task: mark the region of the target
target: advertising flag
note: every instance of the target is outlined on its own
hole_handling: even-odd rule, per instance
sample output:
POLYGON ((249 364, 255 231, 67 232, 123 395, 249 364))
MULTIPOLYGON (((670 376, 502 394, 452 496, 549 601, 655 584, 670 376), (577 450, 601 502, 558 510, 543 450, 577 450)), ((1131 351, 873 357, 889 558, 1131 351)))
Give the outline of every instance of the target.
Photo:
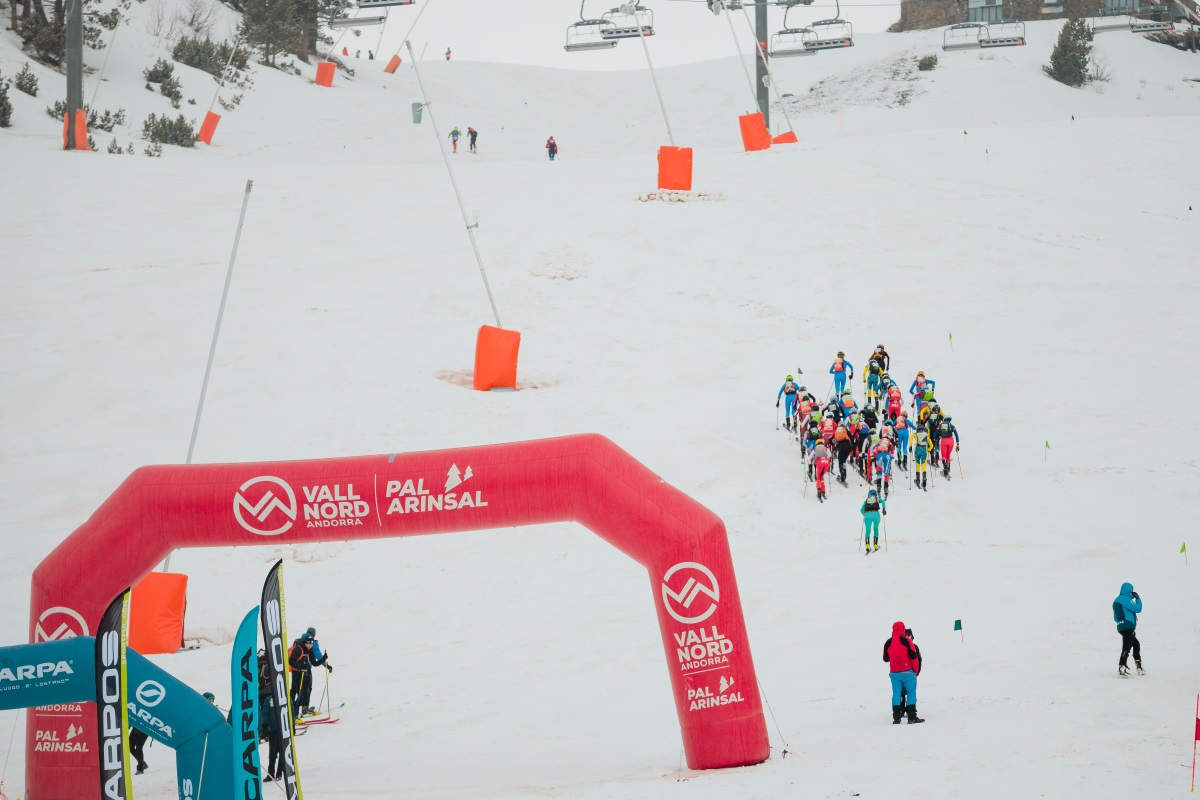
POLYGON ((298 776, 292 708, 288 683, 288 673, 285 616, 285 607, 283 597, 282 558, 271 569, 263 586, 261 608, 261 624, 271 688, 275 703, 275 712, 278 716, 283 743, 282 753, 284 778, 282 782, 286 800, 302 800, 302 792, 298 776))
POLYGON ((259 610, 256 606, 248 612, 239 627, 235 637, 231 659, 232 707, 230 718, 232 725, 233 745, 232 752, 234 773, 239 791, 237 797, 254 799, 262 797, 262 787, 258 739, 259 724, 258 715, 258 698, 257 619, 259 610))
POLYGON ((132 800, 127 745, 129 732, 126 645, 128 630, 129 588, 112 601, 104 613, 96 632, 95 642, 96 700, 100 757, 100 797, 104 800, 132 800))

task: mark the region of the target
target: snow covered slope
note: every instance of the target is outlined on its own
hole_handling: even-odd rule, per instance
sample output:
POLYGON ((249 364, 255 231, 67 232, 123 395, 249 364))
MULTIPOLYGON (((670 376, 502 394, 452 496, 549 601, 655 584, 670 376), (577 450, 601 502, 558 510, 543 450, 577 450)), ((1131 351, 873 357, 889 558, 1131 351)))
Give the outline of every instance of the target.
MULTIPOLYGON (((643 573, 589 533, 571 524, 399 541, 176 553, 171 566, 190 575, 188 632, 222 644, 154 660, 223 703, 232 625, 255 602, 268 564, 285 556, 291 628, 315 625, 336 669, 331 688, 345 718, 300 739, 302 780, 311 797, 499 798, 954 797, 1161 798, 1186 792, 1197 652, 1196 585, 1178 550, 1191 533, 1198 471, 1185 431, 1197 380, 1194 251, 1200 185, 1181 160, 1197 130, 1200 60, 1125 34, 1096 38, 1115 81, 1075 91, 1042 77, 1058 24, 1032 23, 1025 49, 942 56, 935 72, 915 73, 914 57, 939 51, 939 32, 860 35, 853 50, 775 64, 801 144, 745 155, 735 123, 751 98, 733 58, 662 69, 662 88, 679 144, 696 147, 696 189, 726 193, 724 203, 642 204, 665 133, 647 74, 431 60, 423 64, 442 132, 410 122, 417 84, 408 67, 390 78, 366 60, 331 90, 265 70, 209 148, 167 149, 162 159, 57 152, 58 126, 40 110, 62 91, 44 69, 39 99, 14 92, 14 129, 1 131, 0 505, 6 512, 0 579, 3 641, 25 638, 29 571, 138 465, 183 460, 245 179, 254 185, 195 460, 268 460, 416 450, 599 431, 726 520, 775 748, 789 750, 754 768, 708 773, 681 770, 679 735, 643 573), (855 552, 862 491, 834 489, 824 506, 803 495, 800 456, 775 427, 773 400, 785 374, 796 370, 818 395, 837 349, 857 365, 882 341, 903 384, 924 369, 962 432, 964 477, 892 495, 886 555, 855 552), (453 156, 505 324, 523 332, 520 393, 483 395, 464 388, 477 327, 491 315, 435 144, 454 125, 479 128, 481 154, 453 156), (881 643, 897 618, 913 627, 928 662, 919 690, 923 727, 892 727, 881 643), (1143 595, 1146 677, 1119 681, 1109 603, 1126 579, 1143 595), (541 144, 552 133, 563 146, 559 162, 547 164, 541 144)), ((133 29, 118 40, 97 105, 127 108, 131 126, 170 107, 141 86, 140 71, 165 51, 133 29)), ((170 758, 153 748, 138 796, 171 796, 170 758)), ((200 110, 212 96, 208 76, 177 67, 200 110)), ((22 794, 19 743, 5 775, 10 797, 22 794)), ((10 76, 22 61, 4 33, 0 69, 10 76)), ((529 36, 522 44, 537 54, 561 45, 529 36)))

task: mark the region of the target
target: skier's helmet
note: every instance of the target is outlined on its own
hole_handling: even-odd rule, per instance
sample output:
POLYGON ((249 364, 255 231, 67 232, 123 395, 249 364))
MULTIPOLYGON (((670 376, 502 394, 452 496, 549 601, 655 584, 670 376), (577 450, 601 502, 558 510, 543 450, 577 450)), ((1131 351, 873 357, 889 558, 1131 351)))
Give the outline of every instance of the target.
POLYGON ((844 358, 845 356, 844 351, 838 351, 837 356, 837 358, 844 358))
POLYGON ((923 378, 925 377, 925 373, 923 371, 919 371, 917 374, 918 379, 919 378, 923 378))
POLYGON ((931 413, 940 413, 941 410, 939 405, 935 402, 931 402, 930 407, 931 413))
POLYGON ((876 346, 876 351, 881 351, 885 350, 885 346, 881 343, 876 346))
POLYGON ((950 422, 952 418, 950 415, 947 415, 943 417, 943 421, 946 422, 950 422))
POLYGON ((852 395, 852 390, 848 388, 843 391, 843 395, 852 395))
POLYGON ((889 374, 886 372, 884 372, 881 377, 881 380, 885 381, 889 381, 891 380, 889 374))
POLYGON ((877 495, 877 490, 873 488, 871 488, 868 493, 868 497, 876 497, 877 495))
POLYGON ((793 376, 789 374, 789 375, 786 376, 786 380, 789 381, 793 381, 793 376))
POLYGON ((209 702, 215 704, 215 695, 210 692, 204 692, 202 696, 209 702))

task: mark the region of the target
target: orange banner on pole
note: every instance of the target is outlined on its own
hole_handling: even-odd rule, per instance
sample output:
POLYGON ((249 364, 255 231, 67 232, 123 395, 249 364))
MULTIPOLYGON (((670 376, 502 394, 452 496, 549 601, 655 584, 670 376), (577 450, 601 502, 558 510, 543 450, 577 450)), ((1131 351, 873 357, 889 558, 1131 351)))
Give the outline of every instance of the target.
POLYGON ((749 152, 768 149, 771 145, 772 141, 761 112, 739 116, 739 124, 745 151, 749 152))
POLYGON ((662 146, 658 152, 658 188, 664 190, 690 191, 692 186, 693 148, 662 146))
POLYGON ((484 325, 478 330, 473 381, 473 389, 481 391, 488 391, 494 388, 515 389, 520 338, 520 332, 484 325))
POLYGON ((197 139, 207 145, 211 145, 211 141, 221 117, 211 110, 206 113, 206 116, 201 126, 197 139))
POLYGON ((394 74, 402 62, 400 56, 394 53, 388 62, 384 70, 387 74, 394 74))
POLYGON ((323 61, 317 63, 316 77, 315 81, 319 86, 331 87, 333 82, 336 67, 333 62, 323 61))

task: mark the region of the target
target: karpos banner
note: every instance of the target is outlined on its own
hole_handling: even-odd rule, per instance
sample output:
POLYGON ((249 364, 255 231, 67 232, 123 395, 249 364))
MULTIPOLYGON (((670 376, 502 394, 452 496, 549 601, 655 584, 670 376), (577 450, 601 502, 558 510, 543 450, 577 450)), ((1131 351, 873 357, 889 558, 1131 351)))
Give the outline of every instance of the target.
POLYGON ((231 707, 233 769, 238 789, 237 796, 243 800, 259 800, 262 796, 262 787, 258 737, 259 728, 257 679, 258 673, 257 646, 257 618, 260 610, 256 607, 248 612, 240 625, 235 637, 231 662, 232 696, 231 707))
POLYGON ((282 754, 284 776, 283 783, 286 800, 302 800, 303 796, 299 779, 293 728, 293 718, 289 692, 285 618, 285 607, 283 597, 282 558, 272 567, 264 584, 261 605, 261 625, 265 648, 271 689, 275 702, 275 711, 279 716, 279 722, 283 743, 282 754))
POLYGON ((129 729, 128 725, 126 657, 129 588, 126 588, 106 609, 97 630, 95 644, 96 701, 100 754, 100 796, 106 800, 132 800, 131 786, 128 780, 129 768, 127 745, 129 729))

